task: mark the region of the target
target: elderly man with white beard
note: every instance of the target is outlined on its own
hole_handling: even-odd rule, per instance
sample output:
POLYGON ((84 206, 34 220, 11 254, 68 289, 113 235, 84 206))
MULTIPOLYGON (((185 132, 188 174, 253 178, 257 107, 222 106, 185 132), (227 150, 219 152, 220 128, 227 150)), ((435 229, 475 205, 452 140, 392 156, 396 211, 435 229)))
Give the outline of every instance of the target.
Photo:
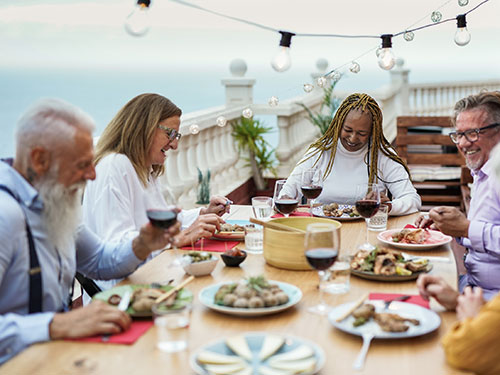
POLYGON ((96 301, 85 307, 69 311, 70 292, 76 270, 96 279, 111 279, 126 276, 135 270, 152 251, 165 247, 179 230, 179 223, 166 231, 148 224, 142 227, 138 236, 128 243, 118 244, 103 243, 90 231, 80 224, 81 193, 86 181, 95 178, 92 132, 95 126, 90 117, 79 109, 63 101, 52 99, 47 99, 40 102, 24 114, 19 121, 16 132, 16 155, 14 160, 0 162, 0 364, 34 343, 54 339, 72 338, 120 332, 129 328, 131 321, 127 314, 102 302, 96 301))

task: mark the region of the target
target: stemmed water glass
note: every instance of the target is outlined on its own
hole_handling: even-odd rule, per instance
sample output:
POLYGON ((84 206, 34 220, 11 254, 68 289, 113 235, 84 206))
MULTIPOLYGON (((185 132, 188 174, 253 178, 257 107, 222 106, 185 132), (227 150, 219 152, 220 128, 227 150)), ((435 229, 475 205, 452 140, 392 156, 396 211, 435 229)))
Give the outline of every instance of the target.
POLYGON ((291 213, 297 208, 299 202, 297 198, 290 195, 293 193, 287 192, 285 185, 288 180, 278 180, 275 185, 274 194, 274 203, 276 210, 286 217, 291 213))
POLYGON ((301 183, 301 191, 304 196, 308 199, 310 203, 310 207, 309 212, 311 216, 313 216, 312 212, 313 204, 313 200, 317 198, 321 194, 323 187, 323 181, 321 175, 321 170, 314 168, 310 169, 307 169, 302 172, 301 183))
POLYGON ((356 209, 361 216, 365 218, 366 226, 366 243, 362 244, 359 248, 363 250, 371 251, 376 247, 369 243, 369 229, 368 225, 370 217, 374 216, 380 206, 380 197, 381 185, 374 183, 366 183, 364 184, 360 184, 356 186, 356 209))
POLYGON ((340 248, 340 243, 339 230, 334 224, 326 223, 315 223, 307 225, 304 244, 305 257, 312 268, 318 270, 319 280, 319 304, 311 307, 307 310, 313 313, 321 315, 325 315, 329 312, 330 308, 323 300, 323 296, 324 282, 330 273, 327 270, 336 262, 340 248))

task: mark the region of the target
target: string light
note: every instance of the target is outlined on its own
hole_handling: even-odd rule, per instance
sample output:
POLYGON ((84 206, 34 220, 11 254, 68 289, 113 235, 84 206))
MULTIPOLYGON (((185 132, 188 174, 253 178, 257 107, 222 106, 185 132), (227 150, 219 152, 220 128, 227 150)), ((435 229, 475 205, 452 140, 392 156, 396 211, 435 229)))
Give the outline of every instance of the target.
POLYGON ((291 38, 296 34, 284 31, 279 31, 281 38, 279 46, 279 50, 277 54, 270 63, 273 69, 279 72, 283 72, 289 69, 291 65, 290 48, 291 42, 291 38))
POLYGON ((310 93, 314 88, 313 84, 307 83, 303 85, 303 89, 306 93, 310 93))
POLYGON ((341 73, 336 70, 333 71, 333 72, 329 74, 330 79, 334 82, 335 82, 339 81, 341 77, 341 73))
POLYGON ((227 123, 227 119, 223 116, 219 116, 216 118, 216 122, 217 126, 222 127, 224 127, 227 123))
POLYGON ((279 100, 278 97, 274 96, 271 96, 268 101, 269 106, 271 107, 275 107, 279 104, 279 100))
POLYGON ((463 14, 457 16, 457 30, 455 34, 454 40, 457 45, 460 46, 464 46, 468 44, 469 43, 471 39, 471 35, 468 31, 466 27, 466 16, 467 15, 463 14))
POLYGON ((467 5, 468 5, 469 1, 470 0, 458 0, 458 5, 463 7, 467 5))
POLYGON ((248 119, 252 117, 253 115, 253 111, 249 108, 248 107, 246 108, 242 111, 242 116, 248 119))
POLYGON ((318 77, 316 81, 317 85, 322 88, 326 87, 327 83, 328 83, 327 79, 323 76, 319 77, 318 77))
POLYGON ((191 134, 195 135, 199 133, 200 131, 199 125, 195 123, 195 124, 190 125, 189 130, 191 134))
POLYGON ((431 15, 431 20, 436 23, 441 21, 442 17, 442 16, 441 12, 437 11, 433 11, 431 15))
POLYGON ((146 35, 150 28, 149 17, 148 11, 151 1, 149 0, 137 0, 133 10, 127 17, 124 26, 126 31, 131 35, 136 37, 140 37, 146 35))
POLYGON ((380 51, 378 55, 378 63, 381 68, 385 70, 389 70, 393 68, 395 64, 395 56, 392 50, 392 34, 384 34, 381 36, 382 42, 382 46, 380 51))
POLYGON ((405 31, 403 35, 404 40, 410 42, 408 41, 412 41, 414 38, 414 32, 410 31, 405 31))
POLYGON ((359 73, 360 69, 360 65, 356 61, 352 61, 351 64, 350 68, 349 69, 352 73, 356 74, 359 73))

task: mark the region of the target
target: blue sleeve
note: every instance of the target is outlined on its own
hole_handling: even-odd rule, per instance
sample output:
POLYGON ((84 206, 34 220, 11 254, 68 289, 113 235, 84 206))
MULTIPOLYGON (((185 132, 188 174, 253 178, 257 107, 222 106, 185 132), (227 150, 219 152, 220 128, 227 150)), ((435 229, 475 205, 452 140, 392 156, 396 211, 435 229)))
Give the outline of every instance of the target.
POLYGON ((143 261, 137 258, 132 249, 132 240, 122 243, 104 243, 90 230, 85 225, 79 227, 76 240, 77 270, 89 277, 100 280, 105 280, 122 278, 133 272, 143 261))

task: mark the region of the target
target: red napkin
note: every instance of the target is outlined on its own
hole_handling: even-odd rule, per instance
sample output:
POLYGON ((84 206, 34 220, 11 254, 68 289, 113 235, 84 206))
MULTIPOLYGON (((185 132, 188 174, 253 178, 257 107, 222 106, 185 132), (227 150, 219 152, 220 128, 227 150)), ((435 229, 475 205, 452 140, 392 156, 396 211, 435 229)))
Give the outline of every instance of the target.
MULTIPOLYGON (((369 295, 369 299, 378 300, 382 300, 386 301, 400 296, 403 296, 404 294, 382 293, 370 293, 369 295)), ((402 302, 412 303, 418 305, 419 305, 425 308, 429 308, 429 301, 424 300, 423 298, 418 295, 410 295, 410 298, 404 301, 399 301, 402 302)))
POLYGON ((112 335, 107 339, 103 340, 103 335, 91 336, 93 337, 78 338, 66 339, 69 341, 92 342, 98 342, 118 344, 122 344, 131 345, 141 337, 153 324, 151 320, 145 321, 133 321, 130 328, 126 331, 121 333, 112 335))
MULTIPOLYGON (((297 211, 292 213, 288 216, 308 216, 306 217, 313 216, 309 213, 307 212, 303 212, 297 211)), ((277 214, 273 215, 272 218, 280 218, 285 216, 277 212, 277 214)))
POLYGON ((417 227, 411 224, 408 224, 404 226, 404 229, 417 229, 417 227))
POLYGON ((209 239, 201 239, 194 244, 194 247, 190 246, 186 246, 181 248, 181 250, 191 250, 202 251, 200 250, 211 252, 225 252, 225 251, 233 248, 241 242, 237 241, 224 241, 209 239), (203 241, 203 246, 201 245, 203 241))

